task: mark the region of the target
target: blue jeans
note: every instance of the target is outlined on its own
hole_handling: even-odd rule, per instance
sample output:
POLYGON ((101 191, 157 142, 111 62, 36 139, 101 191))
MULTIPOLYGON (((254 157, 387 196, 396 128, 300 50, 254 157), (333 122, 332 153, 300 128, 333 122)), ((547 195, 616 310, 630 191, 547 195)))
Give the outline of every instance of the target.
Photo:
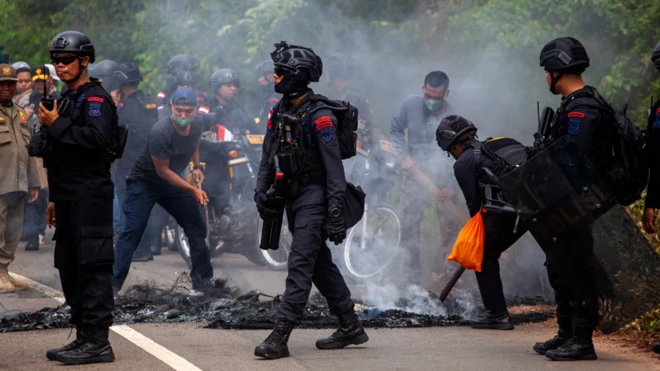
POLYGON ((114 189, 113 208, 113 228, 116 233, 119 233, 121 230, 121 212, 117 190, 117 180, 115 172, 111 173, 112 180, 115 185, 114 189))
POLYGON ((121 288, 128 274, 133 255, 147 226, 153 206, 157 203, 169 213, 184 230, 190 244, 192 269, 190 275, 193 282, 193 288, 203 285, 213 277, 213 268, 210 261, 210 254, 205 241, 206 233, 206 226, 199 208, 192 195, 170 185, 148 185, 130 181, 126 181, 126 196, 123 207, 125 218, 125 225, 115 245, 115 261, 113 269, 114 273, 112 281, 113 288, 116 294, 121 288))

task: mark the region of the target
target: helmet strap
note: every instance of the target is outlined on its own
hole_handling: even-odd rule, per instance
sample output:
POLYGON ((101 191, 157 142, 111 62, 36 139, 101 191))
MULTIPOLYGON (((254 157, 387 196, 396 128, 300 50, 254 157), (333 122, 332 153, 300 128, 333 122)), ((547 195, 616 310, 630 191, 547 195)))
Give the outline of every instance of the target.
POLYGON ((562 70, 558 71, 557 76, 553 76, 552 71, 548 73, 550 73, 551 80, 550 91, 554 94, 558 94, 555 89, 556 89, 556 84, 563 75, 564 73, 562 70))

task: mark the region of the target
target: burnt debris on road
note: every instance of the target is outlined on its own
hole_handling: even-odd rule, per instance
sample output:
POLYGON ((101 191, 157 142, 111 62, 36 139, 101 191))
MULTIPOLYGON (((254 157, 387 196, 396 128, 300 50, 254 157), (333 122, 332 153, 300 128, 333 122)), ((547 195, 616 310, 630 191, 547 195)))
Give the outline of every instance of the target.
MULTIPOLYGON (((206 328, 217 329, 272 329, 276 312, 281 296, 270 296, 256 290, 241 294, 238 290, 229 286, 226 280, 215 279, 213 286, 201 293, 188 290, 178 281, 171 289, 162 289, 151 283, 132 286, 126 293, 116 299, 114 314, 115 324, 151 323, 172 322, 188 322, 207 323, 206 328)), ((419 298, 415 297, 400 299, 394 308, 379 308, 356 299, 356 309, 363 326, 373 328, 391 328, 457 326, 467 325, 465 295, 462 299, 450 297, 441 305, 436 294, 429 293, 427 297, 419 298), (420 301, 425 305, 434 306, 441 306, 446 315, 440 315, 438 311, 425 313, 413 308, 421 308, 420 301)), ((0 315, 0 332, 6 332, 49 329, 69 327, 69 307, 65 304, 57 308, 45 308, 37 312, 0 315)), ((300 328, 336 328, 337 320, 331 314, 324 298, 319 293, 312 295, 307 305, 300 328)), ((510 305, 528 305, 531 309, 511 316, 515 324, 543 321, 553 316, 553 312, 542 304, 549 304, 541 298, 516 298, 509 298, 510 305)), ((481 310, 472 308, 477 314, 481 310)))

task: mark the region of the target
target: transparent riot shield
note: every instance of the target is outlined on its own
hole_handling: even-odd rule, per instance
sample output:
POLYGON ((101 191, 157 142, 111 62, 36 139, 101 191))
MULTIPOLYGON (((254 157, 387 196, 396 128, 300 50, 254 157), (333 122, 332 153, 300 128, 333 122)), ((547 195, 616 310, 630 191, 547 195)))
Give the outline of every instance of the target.
MULTIPOLYGON (((617 330, 660 304, 660 259, 623 206, 619 205, 608 186, 571 136, 566 135, 501 179, 498 183, 504 196, 520 216, 520 221, 526 225, 546 254, 555 254, 559 251, 567 257, 563 260, 570 264, 572 251, 560 251, 567 240, 579 238, 590 231, 593 244, 592 270, 587 274, 592 274, 595 278, 599 299, 599 328, 606 334, 617 330)), ((582 279, 579 274, 588 272, 580 272, 576 275, 563 277, 579 290, 582 279)))

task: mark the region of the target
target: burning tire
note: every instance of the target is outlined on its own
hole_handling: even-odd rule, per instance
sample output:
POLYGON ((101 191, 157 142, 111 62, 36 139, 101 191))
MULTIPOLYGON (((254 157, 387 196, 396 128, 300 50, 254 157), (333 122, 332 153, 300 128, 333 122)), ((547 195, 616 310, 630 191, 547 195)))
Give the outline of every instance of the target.
POLYGON ((392 206, 380 205, 369 210, 360 222, 351 229, 346 239, 343 256, 345 269, 352 278, 358 281, 374 277, 384 272, 397 256, 401 239, 401 223, 396 211, 392 206))

